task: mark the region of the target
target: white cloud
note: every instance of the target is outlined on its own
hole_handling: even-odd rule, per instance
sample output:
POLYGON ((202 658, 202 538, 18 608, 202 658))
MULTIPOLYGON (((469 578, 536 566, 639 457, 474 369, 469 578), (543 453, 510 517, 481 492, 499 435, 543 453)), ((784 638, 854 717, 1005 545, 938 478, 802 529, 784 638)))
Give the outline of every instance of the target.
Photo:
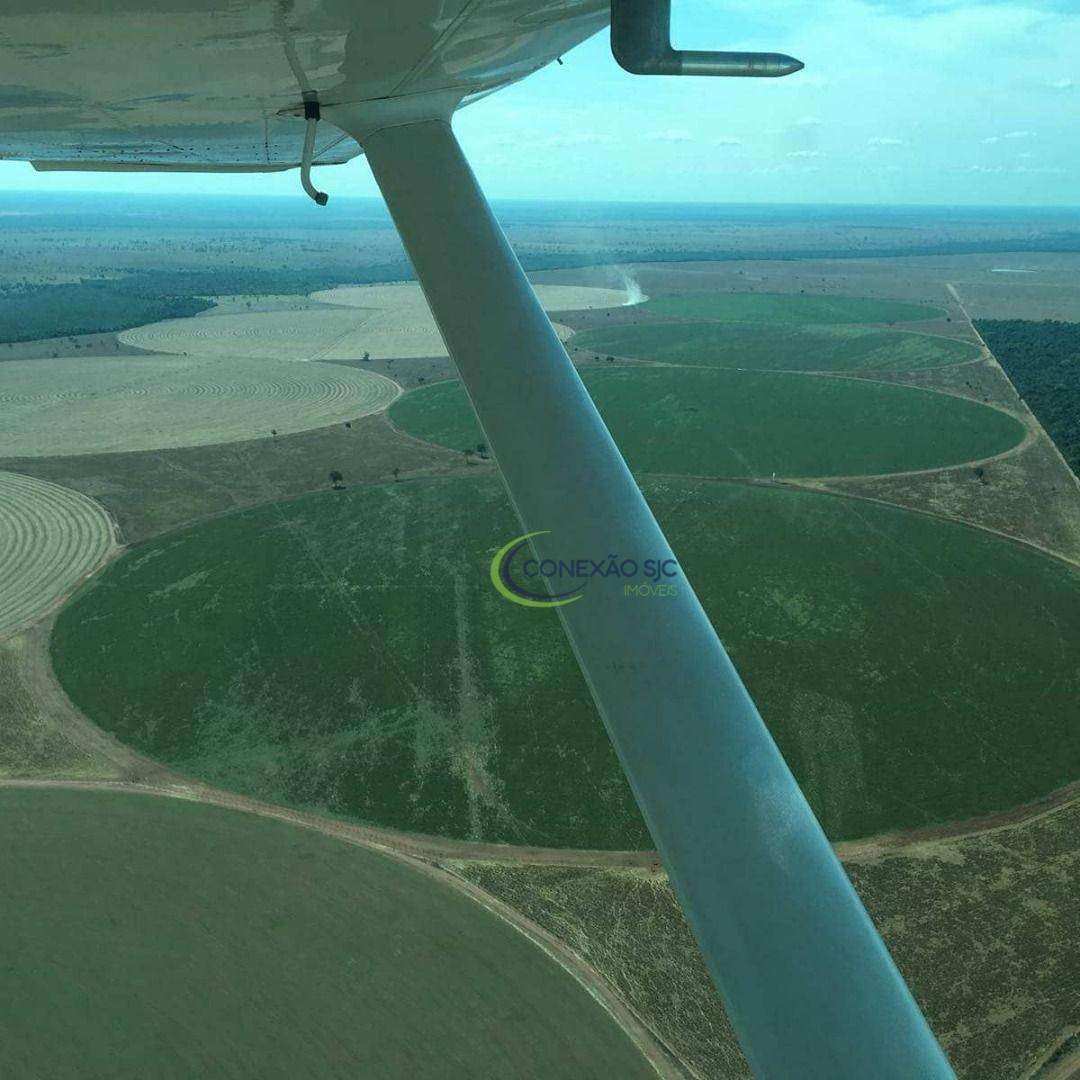
POLYGON ((687 142, 692 141, 693 137, 689 131, 682 129, 667 129, 646 134, 644 137, 649 141, 675 143, 687 142))
POLYGON ((1013 140, 1030 138, 1035 136, 1035 132, 1026 130, 1015 130, 999 136, 992 136, 982 139, 983 144, 994 144, 1003 140, 1013 140))
POLYGON ((743 144, 740 138, 724 136, 711 140, 713 146, 728 146, 733 147, 738 146, 742 146, 743 144))
POLYGON ((1071 89, 1074 84, 1071 78, 1064 77, 1050 83, 1051 88, 1059 90, 1064 90, 1071 89))
POLYGON ((1051 175, 1065 175, 1068 170, 1058 167, 1032 167, 1023 164, 1011 167, 996 166, 970 165, 967 171, 972 173, 997 175, 1002 174, 1051 175))
POLYGON ((600 136, 594 133, 581 133, 557 135, 540 141, 536 144, 548 148, 567 148, 585 145, 594 145, 604 141, 600 136))
POLYGON ((906 145, 905 141, 899 138, 886 136, 874 136, 867 139, 867 145, 873 147, 878 147, 901 146, 906 145))
POLYGON ((820 126, 823 122, 820 118, 813 116, 803 116, 795 121, 797 126, 808 127, 813 127, 820 126))
POLYGON ((791 151, 786 155, 790 158, 799 158, 803 159, 818 158, 825 156, 820 151, 814 150, 807 150, 803 150, 791 151))

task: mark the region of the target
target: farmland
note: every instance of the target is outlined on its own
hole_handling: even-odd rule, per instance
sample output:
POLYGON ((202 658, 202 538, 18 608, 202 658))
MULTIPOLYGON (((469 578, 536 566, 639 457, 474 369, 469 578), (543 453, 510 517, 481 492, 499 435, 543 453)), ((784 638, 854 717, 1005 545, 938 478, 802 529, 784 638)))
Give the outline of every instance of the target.
POLYGON ((139 450, 226 442, 300 431, 354 418, 384 409, 400 391, 396 384, 379 374, 324 364, 234 358, 230 360, 189 356, 117 357, 113 356, 10 361, 0 369, 0 397, 6 420, 0 431, 0 455, 43 456, 139 450))
POLYGON ((773 371, 812 371, 859 372, 912 370, 966 362, 979 356, 977 348, 966 342, 940 336, 851 326, 766 326, 717 322, 668 321, 599 328, 576 334, 571 343, 577 350, 625 358, 710 367, 773 371))
MULTIPOLYGON (((314 293, 312 299, 324 302, 309 310, 297 312, 235 312, 155 323, 123 332, 119 337, 124 343, 153 351, 197 356, 270 358, 285 360, 395 359, 445 356, 445 347, 418 285, 405 283, 346 288, 314 293)), ((538 295, 548 308, 617 306, 625 301, 625 294, 605 288, 539 287, 538 295)), ((562 335, 568 338, 570 331, 562 326, 562 335)))
MULTIPOLYGON (((252 232, 257 206, 214 217, 216 233, 182 230, 165 213, 136 229, 140 206, 127 207, 105 250, 77 230, 12 231, 12 264, 0 273, 16 337, 20 297, 41 314, 70 292, 72 316, 55 330, 78 332, 94 288, 71 271, 100 256, 92 272, 114 275, 93 326, 129 330, 0 346, 0 398, 20 379, 21 399, 0 400, 0 469, 81 491, 107 509, 129 550, 83 586, 60 614, 0 639, 0 776, 138 783, 228 805, 239 793, 307 811, 307 824, 341 838, 378 834, 378 844, 448 866, 546 928, 597 969, 683 1061, 706 1077, 740 1077, 745 1069, 665 877, 648 857, 574 849, 648 849, 650 841, 555 618, 502 603, 486 580, 491 553, 519 530, 459 384, 416 285, 392 233, 334 198, 351 229, 288 222, 284 203, 252 232), (337 378, 359 399, 353 375, 388 392, 366 415, 338 409, 337 378)), ((532 264, 568 267, 616 249, 679 260, 532 274, 568 346, 781 747, 965 1080, 1014 1076, 1062 1045, 1076 1015, 1072 826, 929 843, 894 857, 889 833, 1007 811, 1076 779, 1080 584, 1080 500, 1065 469, 969 326, 961 297, 1069 318, 1080 310, 1076 255, 1025 254, 1023 288, 1004 288, 999 255, 752 261, 746 255, 965 242, 960 226, 931 235, 905 218, 879 230, 790 220, 732 227, 703 214, 675 229, 665 219, 560 221, 512 207, 510 235, 532 264)), ((86 791, 14 793, 0 782, 0 815, 73 872, 74 883, 30 880, 28 852, 18 848, 18 966, 0 975, 0 993, 28 995, 14 1030, 33 1033, 46 1013, 66 1033, 23 1073, 78 1074, 120 1047, 133 1074, 337 1075, 351 1065, 378 1077, 382 1053, 410 1074, 529 1075, 523 1061, 548 1075, 637 1074, 604 1013, 525 942, 528 964, 500 951, 504 926, 459 893, 477 926, 440 915, 432 879, 423 903, 365 850, 355 884, 338 862, 269 822, 190 818, 191 807, 86 791), (58 813, 7 798, 66 799, 58 813), (391 944, 405 948, 404 973, 389 972, 391 944), (574 1008, 573 1023, 542 1000, 547 993, 574 1008), (264 1051, 290 1023, 280 1061, 264 1051), (63 982, 49 960, 75 958, 63 982), (391 1009, 415 988, 417 1008, 391 1009)), ((0 1072, 18 1074, 27 1037, 0 1047, 0 1072)))
POLYGON ((0 471, 0 637, 40 617, 103 559, 113 545, 113 529, 103 509, 87 497, 53 484, 21 475, 0 471))
MULTIPOLYGON (((725 477, 816 476, 883 473, 932 468, 998 455, 1023 440, 1023 425, 1005 413, 954 397, 882 383, 769 372, 743 372, 703 368, 613 368, 584 370, 583 379, 632 469, 646 472, 725 477)), ((476 445, 484 439, 462 385, 448 381, 409 393, 391 407, 391 420, 410 434, 453 449, 476 445)))
POLYGON ((218 808, 137 794, 0 789, 5 835, 0 880, 1 997, 5 1003, 0 1073, 15 1077, 354 1077, 506 1077, 655 1076, 645 1059, 599 1004, 561 967, 509 925, 441 881, 391 858, 281 823, 218 808))
MULTIPOLYGON (((193 777, 260 797, 423 833, 554 846, 641 848, 648 836, 554 617, 503 603, 485 581, 490 555, 518 529, 496 478, 478 477, 329 492, 231 515, 145 543, 101 574, 61 613, 52 639, 56 672, 77 706, 123 741, 193 777)), ((649 481, 644 488, 740 671, 828 832, 838 839, 951 820, 1013 806, 1072 780, 1080 766, 1075 716, 1080 671, 1063 660, 1080 645, 1080 575, 1074 568, 978 530, 874 504, 778 487, 673 479, 649 481)))
POLYGON ((734 323, 763 323, 771 325, 854 324, 875 324, 935 320, 945 313, 939 308, 902 302, 858 297, 771 293, 742 293, 732 294, 711 293, 702 295, 664 296, 646 301, 642 311, 656 315, 734 323))

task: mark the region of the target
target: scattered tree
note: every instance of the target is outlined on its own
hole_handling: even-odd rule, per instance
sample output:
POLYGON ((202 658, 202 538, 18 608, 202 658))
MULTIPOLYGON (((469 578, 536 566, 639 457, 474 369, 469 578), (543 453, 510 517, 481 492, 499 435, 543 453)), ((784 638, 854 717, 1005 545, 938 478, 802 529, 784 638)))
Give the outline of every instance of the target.
POLYGON ((487 444, 480 442, 482 443, 478 443, 476 449, 479 456, 483 459, 487 459, 487 444))
POLYGON ((398 483, 398 479, 400 471, 399 467, 395 466, 392 470, 394 481, 398 483))

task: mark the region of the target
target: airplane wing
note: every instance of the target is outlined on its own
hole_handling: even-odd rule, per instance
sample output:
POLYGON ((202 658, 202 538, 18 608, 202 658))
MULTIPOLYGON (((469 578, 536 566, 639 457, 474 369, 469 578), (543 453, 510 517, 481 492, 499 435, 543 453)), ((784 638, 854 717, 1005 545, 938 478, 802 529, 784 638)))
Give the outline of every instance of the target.
MULTIPOLYGON (((0 12, 0 153, 50 168, 275 169, 297 165, 306 133, 316 133, 313 160, 335 163, 365 151, 447 345, 466 386, 519 517, 540 559, 604 561, 617 558, 677 567, 676 559, 494 218, 450 128, 451 116, 465 102, 522 78, 607 25, 610 10, 602 0, 7 0, 0 12)), ((748 1059, 758 1076, 805 1080, 936 1080, 953 1074, 685 577, 662 601, 628 601, 620 576, 592 578, 586 593, 557 611, 748 1059)), ((799 62, 776 54, 688 53, 670 47, 669 0, 611 0, 613 43, 618 61, 637 73, 776 76, 799 70, 799 62)))
MULTIPOLYGON (((0 11, 0 157, 31 161, 41 169, 151 169, 202 171, 271 171, 298 166, 305 134, 303 98, 310 95, 326 105, 440 94, 465 103, 526 76, 606 26, 609 17, 606 0, 396 0, 379 4, 358 0, 253 0, 239 3, 214 0, 7 0, 0 11)), ((316 164, 341 163, 361 152, 355 140, 342 131, 321 129, 313 155, 316 164)))

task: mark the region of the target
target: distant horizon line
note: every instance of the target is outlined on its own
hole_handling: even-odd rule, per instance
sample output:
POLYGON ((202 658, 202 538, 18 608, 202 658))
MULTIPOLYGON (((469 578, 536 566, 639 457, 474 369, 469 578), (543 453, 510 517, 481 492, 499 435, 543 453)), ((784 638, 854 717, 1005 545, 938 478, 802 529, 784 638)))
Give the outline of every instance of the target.
MULTIPOLYGON (((731 200, 689 200, 554 198, 539 196, 489 196, 491 203, 524 203, 553 205, 638 206, 665 207, 775 207, 779 208, 822 207, 869 209, 1014 210, 1080 211, 1080 204, 968 202, 962 203, 938 202, 905 202, 885 203, 877 202, 823 201, 806 202, 774 200, 745 201, 731 200)), ((113 190, 0 188, 0 199, 19 197, 34 199, 48 199, 58 196, 92 198, 121 198, 128 200, 171 198, 190 200, 223 200, 253 202, 295 202, 301 204, 305 201, 302 194, 272 193, 246 194, 232 192, 136 191, 113 190)), ((385 209, 385 203, 379 195, 334 195, 334 201, 339 202, 375 204, 385 209)))

